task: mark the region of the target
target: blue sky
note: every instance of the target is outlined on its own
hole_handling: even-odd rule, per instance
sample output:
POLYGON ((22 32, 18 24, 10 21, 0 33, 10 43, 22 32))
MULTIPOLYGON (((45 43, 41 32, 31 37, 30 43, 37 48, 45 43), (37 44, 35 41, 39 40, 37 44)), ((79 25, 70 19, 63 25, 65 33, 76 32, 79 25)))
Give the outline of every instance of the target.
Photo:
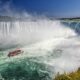
POLYGON ((0 0, 1 4, 0 3, 1 7, 2 5, 6 5, 9 1, 10 3, 10 7, 16 9, 16 10, 20 10, 23 11, 24 10, 32 14, 37 13, 38 14, 42 14, 55 17, 73 17, 80 16, 80 0, 0 0))

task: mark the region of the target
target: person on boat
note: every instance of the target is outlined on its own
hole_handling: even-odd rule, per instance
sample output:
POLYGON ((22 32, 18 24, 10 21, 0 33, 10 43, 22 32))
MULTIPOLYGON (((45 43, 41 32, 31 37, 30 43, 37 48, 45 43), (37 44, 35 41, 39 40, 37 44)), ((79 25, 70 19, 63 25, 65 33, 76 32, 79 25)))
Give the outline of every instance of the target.
POLYGON ((9 52, 8 57, 10 57, 18 55, 22 53, 23 53, 23 51, 19 49, 9 52))

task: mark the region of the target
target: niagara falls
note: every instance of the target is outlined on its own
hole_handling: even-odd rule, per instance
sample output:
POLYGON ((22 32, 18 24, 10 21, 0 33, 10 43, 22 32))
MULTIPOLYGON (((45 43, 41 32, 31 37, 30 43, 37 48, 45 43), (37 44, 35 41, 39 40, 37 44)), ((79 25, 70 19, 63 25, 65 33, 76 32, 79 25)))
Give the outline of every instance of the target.
MULTIPOLYGON (((37 78, 41 77, 42 80, 45 78, 47 79, 45 80, 51 80, 56 73, 58 72, 63 73, 64 71, 68 72, 76 70, 80 65, 79 62, 79 52, 80 52, 79 48, 80 44, 79 41, 79 37, 75 29, 77 28, 72 29, 66 25, 63 24, 64 21, 56 20, 45 19, 47 18, 43 19, 38 19, 34 21, 34 20, 25 20, 19 21, 21 20, 5 21, 1 21, 0 24, 0 60, 0 69, 1 75, 5 77, 6 78, 17 79, 17 77, 16 75, 18 74, 19 77, 18 78, 23 79, 21 78, 27 79, 32 77, 29 76, 39 75, 34 78, 38 77, 37 78), (10 57, 7 56, 10 51, 17 49, 20 49, 24 51, 22 54, 12 57, 8 58, 10 57), (21 70, 21 72, 15 74, 15 73, 18 68, 22 69, 21 70), (10 70, 12 71, 10 75, 10 70), (9 70, 7 73, 6 70, 9 70), (76 53, 77 51, 77 55, 76 53)), ((71 24, 73 24, 72 22, 71 24)), ((70 26, 69 24, 68 26, 70 26)))
POLYGON ((14 0, 0 0, 0 80, 80 80, 80 9, 79 11, 80 7, 79 5, 80 1, 78 0, 74 1, 70 0, 65 0, 67 1, 62 0, 62 2, 58 0, 18 0, 20 1, 14 0))

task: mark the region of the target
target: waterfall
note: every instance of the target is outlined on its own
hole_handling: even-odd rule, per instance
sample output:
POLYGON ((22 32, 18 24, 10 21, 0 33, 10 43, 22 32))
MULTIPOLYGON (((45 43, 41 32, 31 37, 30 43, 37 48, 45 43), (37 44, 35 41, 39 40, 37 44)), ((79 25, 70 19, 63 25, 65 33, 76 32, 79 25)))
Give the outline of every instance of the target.
POLYGON ((14 46, 17 45, 25 45, 33 43, 44 40, 49 39, 56 37, 68 37, 66 36, 70 35, 70 33, 74 35, 74 32, 71 30, 67 28, 66 28, 59 23, 61 22, 57 21, 48 20, 44 19, 46 20, 42 20, 30 21, 29 20, 21 21, 17 20, 13 21, 1 21, 0 24, 0 44, 1 44, 0 48, 5 48, 3 47, 7 48, 5 47, 10 47, 14 45, 14 46))
POLYGON ((22 21, 18 20, 12 21, 0 21, 0 50, 3 50, 1 51, 0 52, 0 73, 2 77, 2 78, 6 79, 5 77, 7 77, 7 79, 13 79, 13 80, 21 79, 29 80, 34 78, 34 80, 41 78, 41 80, 45 79, 48 80, 52 80, 53 76, 57 73, 55 72, 62 72, 66 71, 67 72, 72 71, 78 68, 80 64, 79 63, 80 59, 79 56, 80 48, 79 50, 79 45, 80 45, 78 36, 76 37, 75 38, 76 34, 71 28, 67 26, 62 24, 60 21, 56 21, 47 19, 41 19, 36 20, 28 20, 22 21), (16 49, 19 48, 25 53, 8 58, 10 57, 6 56, 10 53, 8 52, 16 49), (17 75, 17 74, 19 74, 18 78, 17 75), (76 53, 77 51, 77 55, 76 53), (21 70, 21 74, 20 72, 21 70), (12 75, 14 76, 11 76, 12 75))

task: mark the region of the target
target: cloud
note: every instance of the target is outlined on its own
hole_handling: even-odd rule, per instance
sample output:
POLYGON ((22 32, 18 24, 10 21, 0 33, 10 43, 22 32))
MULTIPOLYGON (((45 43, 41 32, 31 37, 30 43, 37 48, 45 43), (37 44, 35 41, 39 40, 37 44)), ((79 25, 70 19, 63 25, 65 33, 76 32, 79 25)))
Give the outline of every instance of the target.
POLYGON ((9 15, 7 14, 11 13, 12 7, 12 0, 0 0, 0 15, 9 15))

